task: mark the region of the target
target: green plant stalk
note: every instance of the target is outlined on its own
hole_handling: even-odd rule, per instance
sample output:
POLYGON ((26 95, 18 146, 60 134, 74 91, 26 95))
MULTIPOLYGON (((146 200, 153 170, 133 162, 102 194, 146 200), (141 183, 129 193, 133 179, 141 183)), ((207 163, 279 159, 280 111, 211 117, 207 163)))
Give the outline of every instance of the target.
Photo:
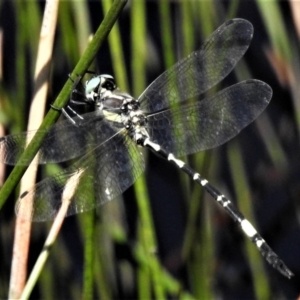
MULTIPOLYGON (((185 261, 187 260, 191 286, 193 293, 196 299, 213 299, 214 297, 211 282, 214 266, 214 244, 211 207, 214 206, 213 199, 200 186, 196 185, 192 190, 191 201, 189 208, 189 212, 188 223, 185 235, 185 240, 183 256, 185 261)), ((217 164, 216 151, 214 151, 212 156, 209 152, 198 153, 195 157, 195 164, 208 178, 212 178, 215 171, 215 165, 217 164)))
MULTIPOLYGON (((25 111, 24 105, 25 101, 26 89, 26 81, 22 71, 26 69, 26 58, 25 60, 26 52, 26 32, 24 24, 26 19, 26 12, 24 8, 24 4, 19 1, 15 1, 16 15, 18 16, 17 21, 17 27, 18 33, 16 36, 16 56, 15 83, 16 87, 14 92, 12 93, 11 98, 13 101, 14 107, 18 107, 21 111, 25 111)), ((8 106, 8 110, 10 115, 11 120, 15 123, 13 130, 18 129, 24 127, 24 118, 23 114, 19 115, 15 114, 14 109, 11 108, 11 106, 8 106)))
POLYGON ((200 28, 203 39, 209 36, 216 28, 220 18, 219 18, 216 6, 217 5, 215 2, 211 1, 200 1, 196 4, 198 4, 198 9, 197 11, 199 16, 200 28))
MULTIPOLYGON (((125 58, 119 25, 120 24, 116 23, 110 34, 108 38, 109 47, 112 59, 112 63, 114 71, 114 76, 116 80, 117 84, 120 89, 125 91, 129 91, 128 76, 126 73, 125 63, 125 58)), ((101 1, 104 12, 108 11, 111 4, 112 0, 103 0, 101 1)))
POLYGON ((229 6, 229 8, 227 14, 227 19, 229 20, 234 18, 237 14, 239 7, 240 4, 241 6, 241 2, 238 0, 232 0, 234 1, 230 1, 229 6))
MULTIPOLYGON (((86 43, 89 39, 91 31, 90 17, 88 7, 88 2, 83 0, 78 0, 80 1, 73 1, 71 2, 72 6, 72 11, 74 12, 74 16, 75 27, 74 29, 74 25, 71 31, 75 31, 74 37, 75 36, 77 36, 77 43, 79 51, 80 55, 83 53, 86 48, 86 43), (83 27, 82 24, 86 24, 83 27)), ((70 34, 66 35, 67 39, 69 39, 69 35, 70 34)))
POLYGON ((283 15, 280 9, 280 5, 278 1, 273 1, 257 0, 257 6, 262 16, 262 19, 264 23, 274 52, 281 57, 284 57, 287 62, 291 63, 292 54, 291 50, 292 48, 289 39, 288 31, 286 29, 283 19, 283 15), (276 26, 274 26, 274 20, 276 20, 276 26))
MULTIPOLYGON (((144 176, 141 176, 136 182, 134 186, 140 218, 141 226, 142 244, 148 260, 149 262, 151 279, 153 283, 154 298, 159 299, 166 299, 161 277, 162 269, 154 253, 157 249, 157 245, 150 206, 149 203, 149 199, 146 186, 146 181, 144 176)), ((146 36, 146 14, 145 1, 140 0, 138 1, 133 1, 131 6, 132 38, 132 51, 133 55, 132 60, 133 90, 133 95, 139 95, 145 87, 146 83, 145 71, 147 50, 146 43, 147 43, 146 36)))
POLYGON ((53 274, 53 272, 51 268, 51 264, 48 264, 44 269, 40 277, 39 282, 40 294, 40 298, 44 300, 52 300, 53 294, 51 295, 49 292, 49 290, 54 290, 55 284, 55 280, 53 274))
MULTIPOLYGON (((103 42, 105 40, 127 1, 128 0, 115 0, 110 10, 105 17, 102 22, 89 45, 76 66, 72 74, 73 79, 79 75, 83 75, 89 67, 103 42)), ((51 109, 47 114, 39 129, 43 130, 44 134, 36 135, 23 153, 20 158, 23 161, 28 161, 29 164, 36 154, 41 144, 41 143, 47 132, 46 130, 58 119, 60 112, 56 109, 51 109)), ((3 205, 19 181, 26 170, 28 166, 16 166, 4 184, 0 192, 0 210, 3 205)), ((55 101, 53 106, 59 109, 65 106, 68 101, 70 92, 71 92, 73 83, 70 79, 68 79, 55 101)))
POLYGON ((146 187, 145 177, 143 176, 137 180, 137 184, 135 184, 135 192, 137 196, 137 201, 138 209, 140 214, 141 232, 140 236, 142 236, 141 241, 143 248, 143 254, 145 254, 145 258, 149 267, 151 278, 153 282, 154 293, 156 299, 166 299, 165 295, 164 288, 162 281, 162 268, 159 263, 155 254, 157 249, 157 245, 153 221, 151 215, 151 211, 149 199, 146 187))
MULTIPOLYGON (((139 241, 142 241, 142 243, 138 245, 137 249, 135 250, 139 253, 135 255, 140 258, 139 261, 139 267, 137 271, 137 283, 139 299, 151 299, 152 290, 151 287, 151 269, 150 264, 149 253, 145 253, 145 249, 147 249, 146 239, 148 238, 145 234, 143 227, 144 226, 138 226, 138 233, 139 241)), ((141 222, 141 220, 138 221, 141 222)))
POLYGON ((190 54, 194 49, 195 51, 195 31, 192 25, 194 23, 193 14, 193 7, 195 3, 188 1, 186 1, 181 3, 181 8, 180 13, 181 11, 182 25, 183 37, 184 37, 183 41, 184 41, 183 53, 183 57, 185 57, 190 54))
POLYGON ((299 92, 298 84, 299 80, 299 73, 298 69, 299 61, 299 56, 298 51, 295 47, 296 42, 294 43, 290 37, 290 33, 288 29, 285 24, 284 17, 278 1, 266 1, 260 0, 257 1, 258 7, 263 18, 264 23, 270 40, 272 52, 277 56, 277 59, 281 61, 280 63, 285 65, 286 70, 288 70, 287 78, 289 82, 290 86, 289 86, 293 101, 295 118, 297 123, 298 135, 300 131, 300 107, 298 98, 299 92), (277 25, 274 27, 274 19, 277 25))
POLYGON ((163 50, 164 60, 164 66, 167 68, 171 67, 175 63, 174 42, 172 36, 171 16, 170 7, 170 3, 167 1, 158 1, 159 11, 159 20, 161 24, 161 39, 164 51, 163 50))
MULTIPOLYGON (((215 256, 214 249, 213 226, 212 222, 213 218, 212 207, 210 198, 210 203, 204 202, 204 211, 202 221, 201 232, 200 237, 201 235, 201 241, 199 255, 199 261, 198 266, 201 268, 199 274, 196 278, 198 278, 200 288, 201 292, 201 297, 204 299, 212 299, 216 296, 212 287, 212 279, 213 277, 215 256)), ((209 197, 209 195, 206 196, 209 197)))
MULTIPOLYGON (((230 143, 230 147, 228 147, 227 155, 230 167, 235 190, 238 201, 238 205, 241 209, 241 210, 250 221, 251 223, 255 225, 251 200, 251 193, 249 185, 247 181, 247 176, 244 169, 242 157, 238 147, 237 143, 230 143)), ((246 240, 245 246, 246 250, 246 254, 251 268, 254 287, 257 299, 269 299, 271 294, 270 288, 266 279, 267 277, 264 270, 263 263, 263 259, 257 250, 256 247, 247 241, 246 240)))
MULTIPOLYGON (((79 28, 74 28, 73 19, 77 20, 73 13, 72 7, 73 5, 73 1, 61 1, 59 8, 58 17, 59 20, 58 25, 62 37, 60 41, 62 50, 66 59, 67 63, 70 65, 74 65, 78 60, 83 52, 83 51, 78 50, 78 45, 81 45, 78 41, 79 37, 78 36, 82 30, 77 29, 79 28), (75 34, 70 34, 70 33, 75 31, 75 34)), ((82 2, 79 1, 75 1, 78 5, 82 2)), ((85 28, 88 26, 80 26, 85 28)), ((88 39, 84 42, 87 43, 88 39)))
POLYGON ((110 284, 110 277, 106 275, 108 274, 108 269, 113 269, 113 265, 111 264, 112 258, 107 255, 106 250, 104 246, 103 239, 103 232, 108 232, 108 230, 102 221, 98 222, 96 221, 94 225, 96 228, 95 230, 96 234, 94 238, 96 238, 96 244, 99 245, 94 257, 94 280, 97 284, 95 285, 96 293, 98 293, 100 299, 104 299, 106 300, 113 299, 112 294, 113 294, 112 290, 115 288, 110 284))
MULTIPOLYGON (((87 300, 94 299, 94 284, 95 262, 96 257, 95 252, 97 248, 95 237, 96 230, 95 226, 96 221, 95 216, 95 210, 93 210, 89 213, 85 214, 81 214, 79 218, 84 250, 84 257, 83 278, 81 294, 81 298, 87 300)), ((88 12, 88 1, 80 0, 69 2, 71 7, 69 17, 69 22, 62 27, 70 26, 68 34, 63 35, 64 39, 63 40, 65 46, 70 45, 69 40, 70 36, 74 37, 74 43, 73 48, 70 49, 70 58, 74 57, 75 61, 83 54, 92 31, 90 24, 90 16, 88 12), (75 26, 73 25, 72 18, 72 11, 74 15, 75 26), (85 23, 85 27, 81 25, 85 23)), ((91 196, 95 201, 95 190, 91 196)), ((61 25, 67 21, 61 18, 61 25)), ((96 165, 95 156, 93 165, 96 165)))
MULTIPOLYGON (((184 237, 184 241, 182 249, 182 259, 185 261, 191 254, 192 249, 198 232, 197 231, 196 223, 199 216, 198 215, 200 212, 200 206, 202 202, 204 189, 197 186, 193 188, 191 195, 191 200, 188 207, 188 214, 186 228, 184 237)), ((201 153, 196 156, 197 160, 196 164, 200 172, 203 168, 204 162, 206 158, 205 153, 201 153)))
POLYGON ((94 298, 93 291, 93 285, 94 281, 93 280, 95 251, 96 248, 94 234, 95 236, 95 210, 90 213, 85 215, 83 219, 85 231, 84 229, 84 278, 83 282, 82 299, 91 300, 94 298))

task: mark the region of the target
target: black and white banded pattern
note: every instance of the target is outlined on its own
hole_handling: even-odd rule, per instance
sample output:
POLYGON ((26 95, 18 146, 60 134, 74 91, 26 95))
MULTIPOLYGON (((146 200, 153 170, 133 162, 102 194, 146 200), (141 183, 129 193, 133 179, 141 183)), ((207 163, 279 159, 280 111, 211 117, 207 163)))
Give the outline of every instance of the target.
MULTIPOLYGON (((253 27, 247 20, 235 19, 225 23, 210 36, 201 48, 178 62, 171 68, 158 77, 137 99, 117 89, 113 77, 109 75, 95 75, 86 84, 82 104, 94 104, 95 110, 80 116, 70 110, 76 116, 72 118, 67 114, 68 106, 63 112, 71 119, 56 123, 47 133, 39 151, 39 163, 59 162, 79 158, 74 164, 62 172, 47 178, 35 185, 32 190, 23 193, 16 205, 16 213, 21 217, 39 221, 51 220, 55 217, 62 204, 69 202, 67 216, 92 209, 113 199, 125 191, 144 172, 145 164, 141 148, 148 148, 172 163, 205 189, 227 212, 241 227, 243 231, 257 247, 269 263, 289 279, 293 274, 266 243, 256 230, 229 200, 196 172, 177 157, 216 147, 223 144, 235 136, 245 127, 255 120, 268 104, 272 96, 272 89, 265 83, 258 80, 247 80, 229 87, 210 97, 199 100, 198 96, 204 93, 228 75, 246 51, 252 39, 253 27), (26 208, 28 199, 34 197, 33 208, 19 210, 20 205, 26 208)), ((27 163, 17 160, 25 147, 27 137, 41 132, 37 131, 3 137, 0 141, 0 156, 6 164, 27 163)))
POLYGON ((252 225, 236 207, 230 200, 223 195, 204 178, 184 162, 173 155, 173 154, 165 152, 160 146, 146 139, 144 142, 144 146, 147 147, 156 152, 162 157, 173 163, 207 191, 226 211, 234 221, 236 221, 246 235, 256 246, 265 258, 272 266, 278 270, 284 275, 290 278, 293 274, 286 266, 281 260, 268 245, 265 241, 252 225))

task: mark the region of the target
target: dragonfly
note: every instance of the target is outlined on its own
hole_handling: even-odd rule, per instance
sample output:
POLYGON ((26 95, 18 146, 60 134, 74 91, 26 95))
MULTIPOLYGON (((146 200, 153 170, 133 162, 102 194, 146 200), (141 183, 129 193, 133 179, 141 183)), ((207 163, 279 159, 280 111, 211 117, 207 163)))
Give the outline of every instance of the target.
MULTIPOLYGON (((68 201, 67 216, 93 209, 112 200, 129 188, 145 169, 145 161, 142 149, 146 148, 168 161, 185 173, 195 182, 204 188, 241 228, 244 233, 256 246, 268 263, 286 277, 291 278, 293 274, 252 225, 231 201, 199 174, 178 157, 217 147, 231 139, 259 116, 269 103, 272 96, 272 88, 262 81, 252 79, 243 81, 228 87, 211 96, 200 97, 223 79, 230 73, 249 47, 253 34, 253 25, 244 19, 233 19, 224 23, 205 41, 202 47, 177 63, 154 80, 138 98, 118 89, 113 77, 109 75, 94 75, 86 83, 81 104, 92 104, 94 108, 92 112, 78 114, 68 106, 62 111, 69 118, 53 125, 47 132, 38 152, 38 164, 57 163, 75 159, 74 163, 64 170, 39 182, 32 189, 22 193, 16 204, 16 214, 20 217, 36 221, 45 221, 54 219, 62 205, 68 201), (71 117, 69 111, 75 112, 75 116, 71 117), (30 204, 33 196, 33 205, 30 204)), ((0 155, 4 163, 13 165, 28 163, 18 160, 26 147, 26 140, 36 134, 44 134, 41 130, 5 136, 0 139, 0 155)), ((80 103, 71 99, 76 105, 80 103)), ((78 92, 75 86, 73 93, 78 92)))

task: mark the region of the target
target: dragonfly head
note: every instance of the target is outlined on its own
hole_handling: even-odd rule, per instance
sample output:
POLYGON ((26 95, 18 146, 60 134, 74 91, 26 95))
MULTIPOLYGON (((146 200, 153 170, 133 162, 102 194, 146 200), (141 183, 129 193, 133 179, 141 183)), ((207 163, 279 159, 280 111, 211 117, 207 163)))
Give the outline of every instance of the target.
POLYGON ((110 75, 105 74, 101 75, 98 75, 93 77, 89 80, 86 83, 85 90, 85 94, 88 101, 96 103, 100 101, 101 102, 104 98, 109 96, 117 87, 114 78, 110 75))

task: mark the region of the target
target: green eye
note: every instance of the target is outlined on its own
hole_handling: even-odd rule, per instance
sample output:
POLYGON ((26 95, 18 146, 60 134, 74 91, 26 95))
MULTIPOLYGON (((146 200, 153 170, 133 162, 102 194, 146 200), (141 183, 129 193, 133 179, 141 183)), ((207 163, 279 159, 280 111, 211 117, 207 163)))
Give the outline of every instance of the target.
POLYGON ((93 78, 87 82, 85 90, 86 94, 87 95, 88 95, 94 91, 99 85, 101 81, 100 77, 98 76, 93 78))

